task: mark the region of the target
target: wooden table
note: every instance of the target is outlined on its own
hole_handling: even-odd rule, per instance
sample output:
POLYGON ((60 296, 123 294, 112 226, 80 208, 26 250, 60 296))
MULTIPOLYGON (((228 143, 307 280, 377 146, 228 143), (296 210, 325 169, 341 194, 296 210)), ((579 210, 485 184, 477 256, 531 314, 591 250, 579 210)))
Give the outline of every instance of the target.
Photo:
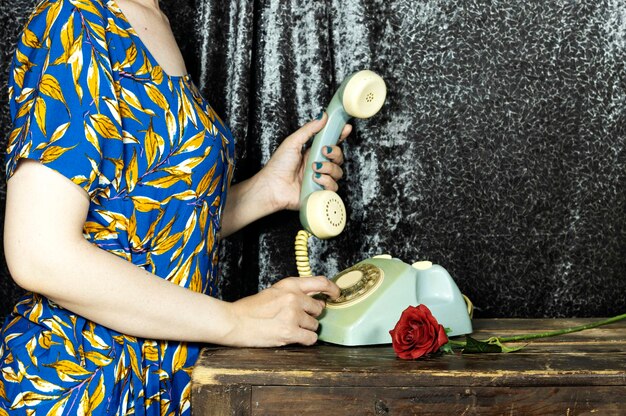
MULTIPOLYGON (((445 355, 414 361, 404 361, 396 358, 390 346, 361 347, 345 347, 325 345, 263 349, 206 348, 202 353, 193 374, 192 407, 194 415, 394 415, 398 414, 485 415, 544 415, 548 414, 571 415, 583 414, 612 415, 626 415, 626 322, 621 322, 581 332, 533 341, 523 351, 507 354, 445 355)), ((474 337, 480 339, 495 335, 505 336, 573 326, 596 320, 586 319, 531 320, 531 319, 474 320, 474 337)))

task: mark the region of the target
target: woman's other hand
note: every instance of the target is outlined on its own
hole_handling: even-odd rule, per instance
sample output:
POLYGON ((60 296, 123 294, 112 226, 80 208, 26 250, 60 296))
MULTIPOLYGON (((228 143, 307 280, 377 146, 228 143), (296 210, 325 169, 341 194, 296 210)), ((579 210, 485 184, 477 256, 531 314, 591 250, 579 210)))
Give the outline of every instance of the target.
POLYGON ((320 293, 327 294, 332 300, 340 295, 340 288, 334 283, 322 276, 312 277, 286 278, 255 295, 244 298, 231 304, 235 323, 230 333, 223 342, 228 345, 254 347, 267 347, 294 344, 313 345, 317 340, 317 334, 318 322, 316 318, 321 314, 325 305, 323 301, 315 299, 311 296, 320 293))
MULTIPOLYGON (((303 145, 325 126, 328 116, 324 111, 321 118, 310 121, 285 139, 272 156, 266 165, 259 173, 260 178, 265 184, 265 189, 269 189, 271 202, 276 210, 286 209, 295 210, 299 209, 299 199, 304 170, 306 166, 305 163, 312 163, 314 173, 313 180, 328 190, 338 191, 337 181, 342 178, 343 174, 341 167, 344 161, 343 152, 338 145, 324 147, 322 152, 329 162, 317 162, 308 160, 309 151, 302 153, 303 145)), ((345 125, 339 140, 339 144, 352 132, 352 125, 345 125)))

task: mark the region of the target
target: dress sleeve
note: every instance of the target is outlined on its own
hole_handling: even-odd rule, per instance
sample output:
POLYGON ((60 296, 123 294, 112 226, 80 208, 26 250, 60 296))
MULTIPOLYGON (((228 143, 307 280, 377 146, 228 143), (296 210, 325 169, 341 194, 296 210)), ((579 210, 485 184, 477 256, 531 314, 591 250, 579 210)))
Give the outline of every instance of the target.
POLYGON ((120 114, 107 47, 103 5, 97 0, 89 1, 49 0, 41 3, 31 16, 19 40, 10 71, 9 88, 10 105, 13 128, 9 136, 6 159, 6 177, 11 178, 21 158, 33 159, 58 172, 86 190, 92 198, 98 190, 106 189, 115 176, 115 166, 121 156, 123 146, 120 114))

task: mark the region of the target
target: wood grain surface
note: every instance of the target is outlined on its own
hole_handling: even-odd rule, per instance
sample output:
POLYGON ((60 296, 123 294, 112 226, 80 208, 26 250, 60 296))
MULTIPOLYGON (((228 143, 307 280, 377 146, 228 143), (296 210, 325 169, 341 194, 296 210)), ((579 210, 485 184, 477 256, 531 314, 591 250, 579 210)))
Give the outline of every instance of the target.
MULTIPOLYGON (((626 323, 620 322, 611 325, 556 337, 533 340, 522 351, 508 354, 463 354, 441 355, 413 361, 397 360, 391 346, 347 347, 328 345, 266 349, 205 348, 193 373, 194 382, 192 399, 194 415, 225 414, 360 414, 582 414, 626 414, 626 323)), ((559 329, 591 322, 596 319, 501 319, 474 321, 474 338, 482 339, 497 335, 506 336, 559 329)))

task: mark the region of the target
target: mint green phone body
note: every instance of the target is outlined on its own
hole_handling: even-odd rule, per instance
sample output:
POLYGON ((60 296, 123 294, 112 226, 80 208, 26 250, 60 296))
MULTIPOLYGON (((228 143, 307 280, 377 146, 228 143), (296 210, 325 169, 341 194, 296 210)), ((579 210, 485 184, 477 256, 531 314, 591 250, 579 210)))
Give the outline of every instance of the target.
MULTIPOLYGON (((331 343, 349 346, 381 344, 391 343, 390 330, 394 328, 404 310, 409 306, 426 305, 440 324, 449 329, 448 337, 472 333, 472 326, 467 305, 455 282, 443 267, 426 262, 420 262, 410 266, 398 259, 374 257, 363 261, 337 275, 333 280, 337 280, 356 269, 360 274, 381 274, 382 281, 356 288, 352 304, 348 298, 338 308, 330 301, 320 317, 319 340, 331 343)), ((349 287, 342 287, 342 291, 350 291, 349 287)))

